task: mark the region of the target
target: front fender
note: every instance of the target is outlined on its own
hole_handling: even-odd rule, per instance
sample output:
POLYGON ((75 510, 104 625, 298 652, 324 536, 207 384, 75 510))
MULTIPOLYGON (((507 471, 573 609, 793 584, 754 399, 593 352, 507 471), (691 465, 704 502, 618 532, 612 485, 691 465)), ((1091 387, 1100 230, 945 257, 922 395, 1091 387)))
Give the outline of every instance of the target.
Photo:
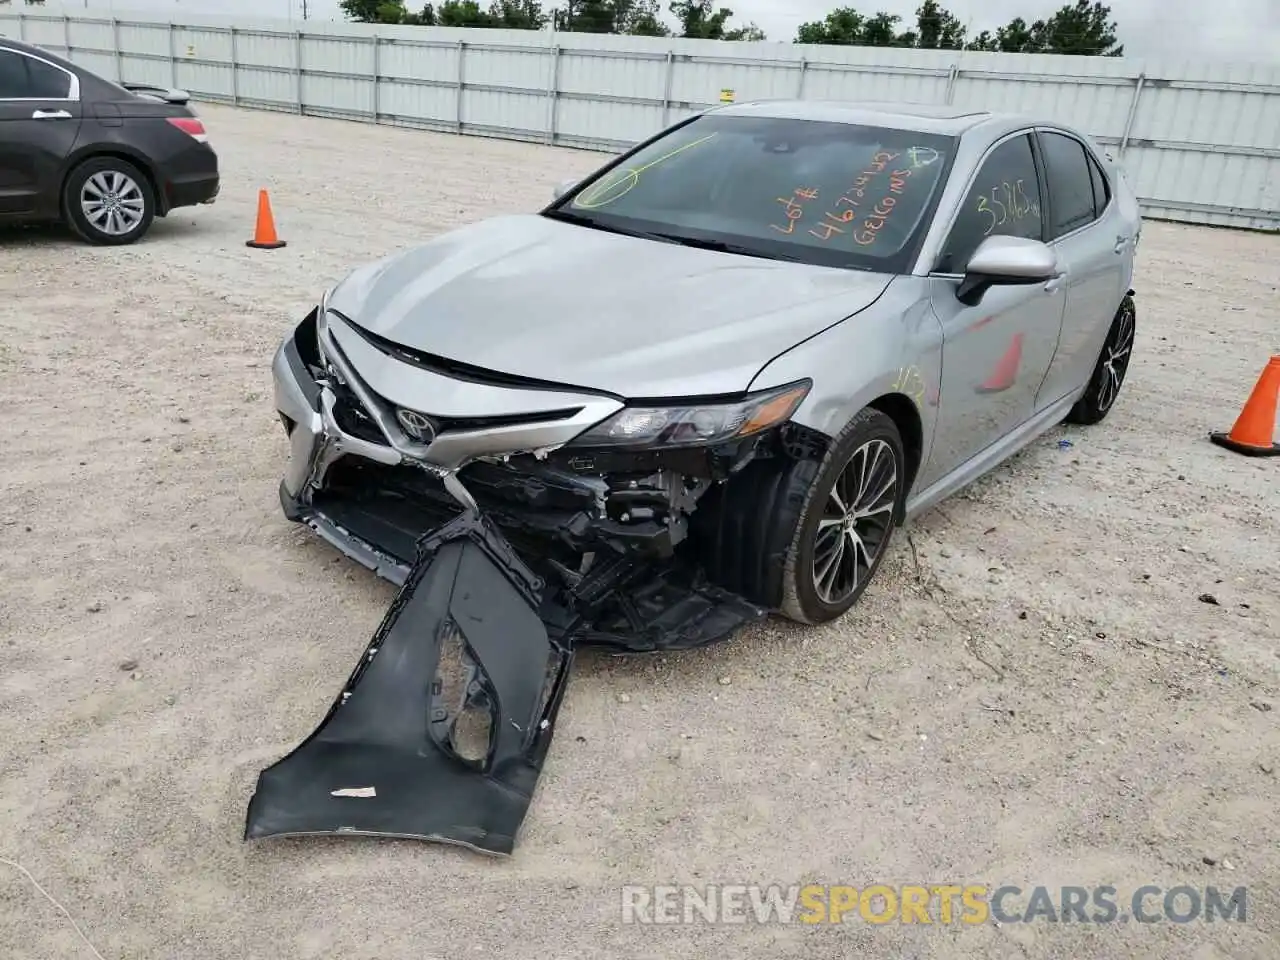
POLYGON ((941 377, 942 328, 930 305, 927 288, 921 277, 898 277, 874 305, 792 348, 766 365, 753 380, 750 390, 766 389, 807 377, 815 384, 792 420, 834 437, 857 412, 883 396, 898 394, 908 399, 916 410, 922 425, 922 457, 927 458, 933 436, 941 377))

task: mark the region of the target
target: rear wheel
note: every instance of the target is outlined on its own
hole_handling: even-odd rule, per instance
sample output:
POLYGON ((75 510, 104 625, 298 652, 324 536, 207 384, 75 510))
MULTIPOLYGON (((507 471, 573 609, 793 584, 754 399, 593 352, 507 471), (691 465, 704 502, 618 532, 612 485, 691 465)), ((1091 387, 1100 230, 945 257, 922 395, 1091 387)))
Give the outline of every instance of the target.
POLYGON ((1066 421, 1074 424, 1089 425, 1097 423, 1104 419, 1113 407, 1123 384, 1131 358, 1136 328, 1136 307, 1132 296, 1126 296, 1115 316, 1085 392, 1068 413, 1066 421))
POLYGON ((63 202, 67 218, 76 233, 88 242, 99 245, 122 245, 134 242, 147 232, 155 216, 156 199, 148 178, 133 164, 116 157, 95 157, 86 161, 72 171, 65 184, 63 202))
POLYGON ((722 489, 720 502, 707 505, 711 528, 701 531, 704 562, 713 580, 755 602, 777 609, 790 619, 807 624, 825 623, 842 615, 855 604, 875 574, 886 553, 906 489, 905 456, 901 436, 892 418, 878 410, 869 407, 859 412, 832 442, 822 460, 763 460, 752 463, 722 489))

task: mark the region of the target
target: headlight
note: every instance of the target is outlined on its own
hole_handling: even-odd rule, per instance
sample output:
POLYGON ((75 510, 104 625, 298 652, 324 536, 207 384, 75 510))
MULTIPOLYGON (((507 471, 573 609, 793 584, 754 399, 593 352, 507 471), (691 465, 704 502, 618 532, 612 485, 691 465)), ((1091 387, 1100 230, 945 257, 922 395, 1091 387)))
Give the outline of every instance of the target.
POLYGON ((785 422, 791 417, 811 388, 811 382, 805 381, 749 395, 741 400, 722 403, 652 407, 627 407, 577 436, 571 446, 588 447, 664 448, 710 445, 753 435, 785 422))

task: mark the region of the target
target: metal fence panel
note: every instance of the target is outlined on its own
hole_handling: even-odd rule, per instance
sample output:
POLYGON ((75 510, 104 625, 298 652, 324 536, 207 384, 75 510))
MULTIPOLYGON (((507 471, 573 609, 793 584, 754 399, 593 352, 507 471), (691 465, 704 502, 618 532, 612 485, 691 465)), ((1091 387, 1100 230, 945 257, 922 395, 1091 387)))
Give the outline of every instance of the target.
POLYGON ((1051 116, 1088 132, 1123 163, 1149 217, 1280 230, 1280 65, 1161 61, 716 41, 534 32, 260 20, 188 15, 172 20, 149 14, 90 15, 74 7, 33 9, 12 5, 0 8, 0 32, 59 52, 108 78, 182 87, 198 99, 271 109, 616 151, 726 97, 736 100, 792 98, 951 104, 961 108, 1015 110, 1051 116))

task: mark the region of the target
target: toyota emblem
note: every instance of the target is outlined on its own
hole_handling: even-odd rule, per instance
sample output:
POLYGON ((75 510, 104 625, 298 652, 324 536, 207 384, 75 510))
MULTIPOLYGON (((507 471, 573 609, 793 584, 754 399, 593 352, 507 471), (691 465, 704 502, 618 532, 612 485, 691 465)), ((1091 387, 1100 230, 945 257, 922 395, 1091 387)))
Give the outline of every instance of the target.
POLYGON ((415 440, 424 443, 429 443, 435 438, 435 428, 433 422, 425 415, 409 409, 398 409, 397 418, 400 424, 408 435, 415 440))

